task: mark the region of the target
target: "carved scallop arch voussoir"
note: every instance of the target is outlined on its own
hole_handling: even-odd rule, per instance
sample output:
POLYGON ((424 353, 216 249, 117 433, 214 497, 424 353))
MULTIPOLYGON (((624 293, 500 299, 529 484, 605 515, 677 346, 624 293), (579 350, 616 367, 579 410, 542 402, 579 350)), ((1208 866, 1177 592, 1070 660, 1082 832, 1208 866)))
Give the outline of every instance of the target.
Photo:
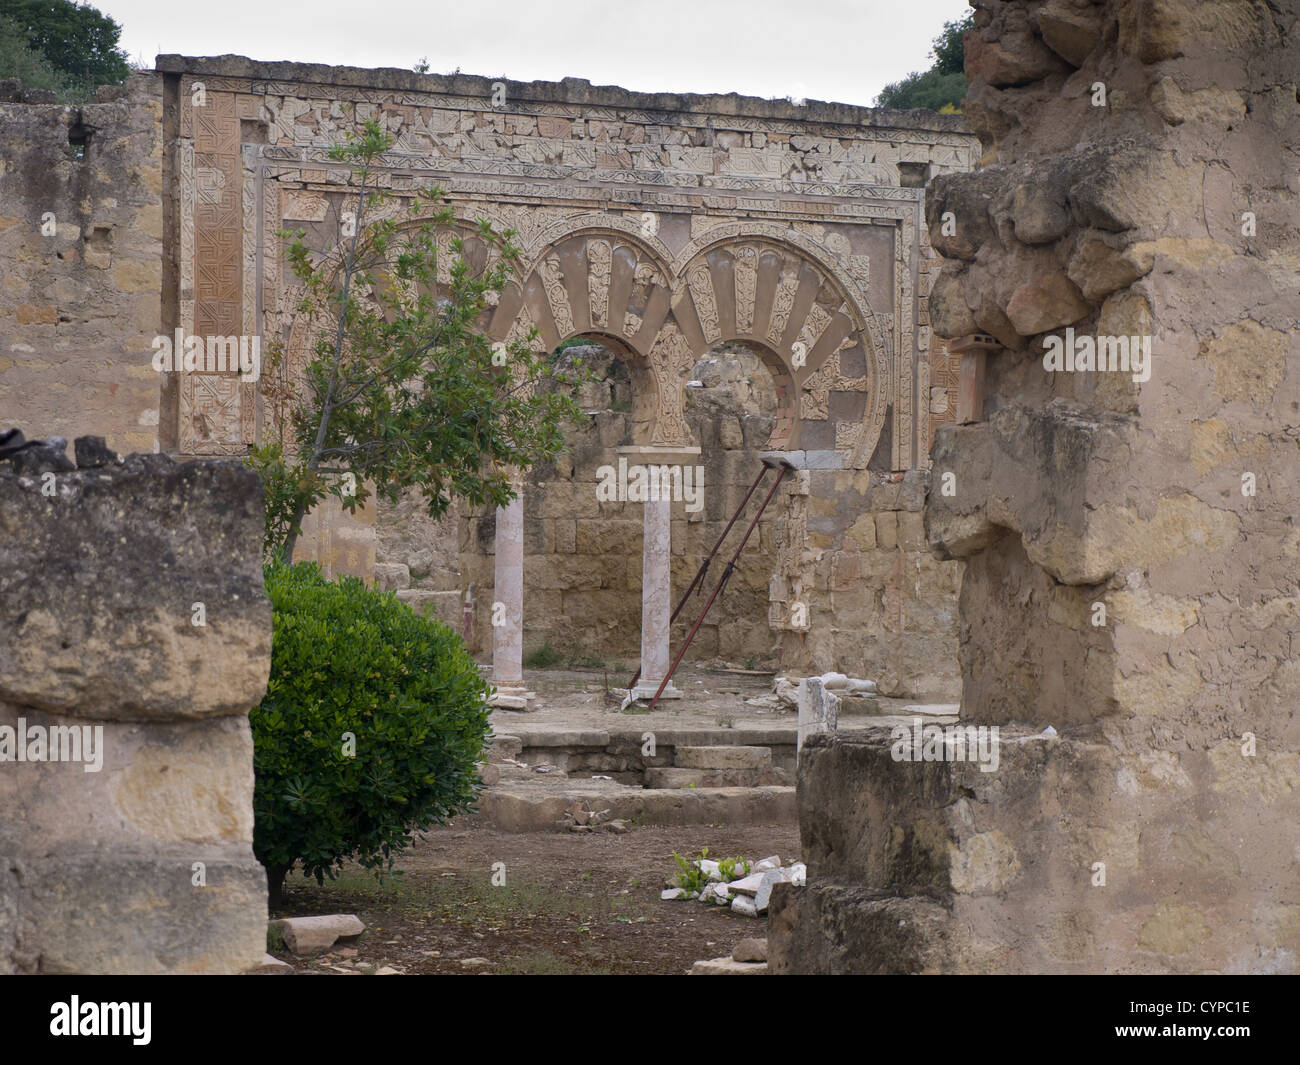
POLYGON ((625 247, 633 250, 637 258, 628 289, 620 293, 624 298, 640 288, 662 286, 666 296, 671 290, 670 251, 654 236, 643 232, 641 225, 617 215, 589 214, 567 218, 549 227, 532 245, 533 250, 521 273, 527 285, 535 275, 550 307, 552 320, 560 341, 577 331, 571 293, 586 293, 586 309, 591 331, 616 338, 645 355, 655 337, 642 335, 642 316, 629 306, 612 306, 612 254, 625 247), (586 242, 581 257, 583 276, 575 279, 566 278, 556 250, 577 238, 586 242))
MULTIPOLYGON (((778 349, 786 333, 797 287, 795 276, 799 269, 790 260, 809 264, 837 287, 843 300, 841 309, 851 322, 849 336, 861 344, 867 361, 869 381, 865 410, 860 425, 847 434, 837 431, 837 439, 847 436, 851 442, 839 446, 846 452, 845 461, 850 468, 865 468, 877 444, 885 422, 892 385, 890 331, 870 307, 864 284, 842 266, 835 254, 798 230, 776 224, 745 221, 712 226, 685 246, 673 260, 674 304, 688 291, 706 341, 710 343, 745 338, 724 336, 717 323, 716 295, 711 271, 705 265, 706 254, 719 249, 731 252, 737 257, 736 284, 737 332, 743 334, 747 325, 769 348, 778 349), (751 280, 745 272, 753 267, 745 261, 747 249, 770 247, 787 258, 767 308, 744 306, 751 280)), ((815 303, 806 313, 799 337, 809 349, 828 327, 829 314, 815 303)), ((776 351, 791 378, 790 351, 776 351)), ((853 345, 842 341, 830 358, 838 360, 840 350, 853 345)), ((797 417, 802 401, 794 403, 790 416, 797 417)), ((811 377, 800 386, 801 394, 810 388, 811 377)))

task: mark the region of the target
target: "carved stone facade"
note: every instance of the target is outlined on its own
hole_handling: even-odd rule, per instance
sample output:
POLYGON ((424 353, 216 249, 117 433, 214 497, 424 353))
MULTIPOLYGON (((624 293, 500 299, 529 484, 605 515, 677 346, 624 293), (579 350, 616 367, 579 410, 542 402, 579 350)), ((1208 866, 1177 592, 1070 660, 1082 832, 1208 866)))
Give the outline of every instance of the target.
MULTIPOLYGON (((311 330, 295 319, 297 299, 279 231, 301 228, 315 250, 338 246, 353 174, 329 153, 356 124, 374 117, 395 140, 376 172, 379 186, 397 195, 386 210, 403 217, 406 198, 435 183, 445 190, 471 254, 477 254, 470 232, 479 218, 515 231, 523 262, 515 280, 501 292, 488 328, 493 341, 517 341, 535 328, 548 351, 580 335, 598 340, 628 365, 635 388, 626 434, 606 445, 704 446, 684 414, 684 390, 691 367, 721 344, 743 344, 765 365, 778 406, 770 429, 732 456, 769 448, 802 453, 811 469, 810 508, 853 482, 859 503, 891 475, 928 468, 933 389, 951 389, 927 343, 929 248, 921 217, 922 189, 903 186, 902 173, 964 171, 974 164, 978 145, 959 117, 735 97, 637 94, 580 82, 522 83, 221 58, 160 57, 120 103, 100 105, 96 167, 112 164, 114 203, 150 203, 148 263, 117 261, 135 236, 113 216, 112 280, 121 290, 159 289, 156 311, 115 318, 108 330, 132 389, 96 399, 104 410, 76 427, 186 457, 237 456, 274 433, 303 384, 311 330), (149 364, 152 337, 181 329, 187 336, 258 337, 264 354, 281 344, 289 357, 254 385, 232 371, 157 375, 149 364), (117 129, 154 129, 143 170, 117 129), (141 410, 137 393, 156 387, 156 409, 141 410)), ((400 564, 391 541, 376 560, 374 529, 351 529, 352 517, 329 513, 299 547, 334 571, 372 574, 374 563, 400 564)), ((60 309, 31 294, 23 296, 7 351, 34 350, 32 374, 57 355, 60 309)), ((87 237, 84 265, 61 259, 48 272, 68 274, 67 305, 80 275, 96 274, 107 255, 87 237)), ((61 425, 37 404, 10 417, 21 425, 61 425)), ((845 513, 830 538, 828 559, 840 552, 856 515, 845 513)), ((7 236, 43 254, 45 238, 13 226, 7 236)), ((30 197, 9 213, 39 219, 38 201, 30 197)), ((41 116, 55 145, 60 111, 41 116)), ((71 196, 82 178, 58 171, 71 196)), ((811 567, 799 579, 822 586, 811 567)))
MULTIPOLYGON (((773 373, 783 400, 771 446, 838 452, 840 468, 867 469, 887 425, 890 453, 876 457, 876 468, 902 470, 928 465, 930 399, 914 400, 921 380, 930 380, 930 351, 916 343, 926 313, 922 258, 929 253, 918 218, 921 190, 901 187, 898 164, 922 162, 934 173, 972 166, 976 142, 955 118, 717 97, 660 97, 566 83, 504 84, 505 105, 493 107, 496 83, 481 79, 162 55, 158 61, 180 129, 171 160, 179 203, 178 324, 197 335, 251 333, 288 342, 292 330, 278 232, 291 223, 332 244, 352 174, 327 154, 355 122, 374 117, 396 140, 379 171, 378 185, 399 194, 440 183, 461 218, 516 229, 526 264, 518 284, 502 295, 490 332, 500 341, 536 326, 549 349, 579 334, 612 340, 648 362, 655 417, 646 429, 656 441, 680 435, 680 374, 714 344, 737 340, 752 346, 773 373)), ((176 394, 178 438, 162 442, 184 454, 240 454, 266 424, 266 398, 231 374, 186 374, 176 394)))

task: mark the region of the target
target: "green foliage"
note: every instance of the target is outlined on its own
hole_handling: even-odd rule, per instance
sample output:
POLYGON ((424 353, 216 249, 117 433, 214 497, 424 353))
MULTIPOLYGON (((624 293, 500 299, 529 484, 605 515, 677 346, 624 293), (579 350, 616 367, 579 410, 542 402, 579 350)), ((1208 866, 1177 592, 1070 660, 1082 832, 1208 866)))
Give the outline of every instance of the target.
POLYGON ((927 109, 949 113, 959 112, 967 89, 967 81, 964 74, 964 53, 963 34, 973 26, 973 12, 961 19, 945 22, 942 33, 932 43, 933 66, 928 70, 911 74, 902 80, 885 86, 875 101, 876 106, 899 109, 927 109))
POLYGON ((267 566, 266 588, 273 607, 272 667, 266 697, 251 713, 256 778, 254 852, 268 871, 274 897, 294 863, 319 882, 332 877, 347 859, 383 874, 412 841, 412 835, 471 807, 481 787, 476 770, 488 730, 487 687, 459 637, 440 622, 419 616, 391 594, 376 593, 354 578, 328 582, 313 564, 267 566), (353 734, 355 755, 349 756, 346 733, 353 734))
POLYGON ((737 857, 719 860, 719 871, 722 879, 728 882, 748 875, 750 868, 750 863, 745 859, 737 857))
POLYGON ((935 61, 933 69, 943 74, 962 73, 964 69, 964 34, 973 28, 973 12, 969 12, 963 18, 945 22, 942 33, 932 42, 932 54, 935 61))
MULTIPOLYGON (((304 515, 330 494, 351 512, 368 498, 370 484, 379 497, 394 503, 405 488, 421 490, 435 519, 458 497, 474 505, 500 506, 513 499, 512 473, 555 458, 565 447, 563 426, 581 413, 568 394, 583 374, 580 367, 566 372, 528 346, 533 336, 494 346, 484 331, 493 306, 520 268, 512 230, 499 234, 482 220, 468 233, 437 188, 426 190, 399 209, 383 213, 392 196, 377 188, 376 167, 394 141, 373 118, 329 151, 331 158, 355 168, 355 196, 339 214, 339 241, 326 249, 309 248, 303 230, 282 233, 291 270, 303 289, 296 324, 315 337, 299 390, 282 383, 265 389, 286 411, 280 440, 252 451, 249 460, 266 487, 268 552, 289 561, 304 515), (478 253, 471 264, 465 235, 471 235, 478 253)), ((274 374, 284 363, 283 345, 268 345, 265 369, 274 374)))
POLYGON ((525 656, 522 663, 526 668, 535 669, 541 669, 552 668, 561 661, 561 655, 551 645, 548 640, 539 648, 525 656))
POLYGON ((946 106, 957 107, 964 98, 968 86, 964 73, 946 74, 933 70, 922 73, 914 73, 899 82, 886 85, 876 100, 876 106, 899 109, 927 109, 937 111, 946 106))
POLYGON ((700 867, 700 862, 708 856, 708 847, 702 849, 698 858, 692 859, 673 852, 672 856, 679 870, 674 879, 678 887, 690 892, 701 892, 710 881, 708 876, 700 867))
POLYGON ((78 93, 65 76, 53 67, 43 55, 29 44, 24 29, 11 19, 0 17, 0 78, 18 78, 25 89, 54 91, 59 102, 70 103, 77 99, 78 93))
POLYGON ((123 83, 130 71, 127 57, 118 45, 121 29, 120 24, 89 5, 81 5, 68 0, 0 0, 0 19, 18 27, 18 35, 11 35, 8 25, 0 25, 0 53, 6 65, 0 67, 0 76, 23 76, 7 67, 14 54, 13 44, 25 40, 28 48, 43 60, 59 78, 59 84, 35 84, 41 77, 37 71, 29 70, 30 83, 24 76, 24 88, 53 88, 60 96, 60 102, 77 102, 93 98, 98 85, 123 83))
MULTIPOLYGON (((702 892, 711 881, 709 876, 701 867, 709 852, 707 846, 694 858, 686 857, 673 852, 672 856, 679 872, 673 878, 677 886, 689 892, 702 892)), ((748 874, 751 864, 740 856, 718 860, 719 873, 723 881, 730 881, 748 874)))

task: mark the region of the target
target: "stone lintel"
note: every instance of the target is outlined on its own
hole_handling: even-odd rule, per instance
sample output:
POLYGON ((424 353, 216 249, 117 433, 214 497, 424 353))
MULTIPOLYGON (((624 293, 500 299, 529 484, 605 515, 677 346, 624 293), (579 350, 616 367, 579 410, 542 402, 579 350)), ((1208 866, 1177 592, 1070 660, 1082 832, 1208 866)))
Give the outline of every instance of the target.
POLYGON ((626 445, 616 448, 617 454, 632 463, 647 465, 686 465, 701 456, 701 448, 697 446, 641 445, 626 445))

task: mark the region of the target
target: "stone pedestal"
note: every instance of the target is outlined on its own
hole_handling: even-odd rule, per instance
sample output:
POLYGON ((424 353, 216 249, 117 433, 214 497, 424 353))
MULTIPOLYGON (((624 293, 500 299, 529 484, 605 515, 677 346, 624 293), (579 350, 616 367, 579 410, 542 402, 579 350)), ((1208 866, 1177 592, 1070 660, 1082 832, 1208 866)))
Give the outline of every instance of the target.
POLYGON ((261 488, 253 471, 233 462, 206 460, 177 465, 164 455, 133 455, 120 462, 94 438, 79 438, 75 470, 61 446, 33 447, 0 463, 0 572, 21 578, 0 583, 0 834, 0 973, 237 974, 259 965, 266 949, 267 876, 253 854, 253 742, 247 715, 264 694, 271 662, 272 610, 263 590, 262 557, 264 522, 261 488), (59 488, 56 497, 41 494, 48 475, 59 488))

